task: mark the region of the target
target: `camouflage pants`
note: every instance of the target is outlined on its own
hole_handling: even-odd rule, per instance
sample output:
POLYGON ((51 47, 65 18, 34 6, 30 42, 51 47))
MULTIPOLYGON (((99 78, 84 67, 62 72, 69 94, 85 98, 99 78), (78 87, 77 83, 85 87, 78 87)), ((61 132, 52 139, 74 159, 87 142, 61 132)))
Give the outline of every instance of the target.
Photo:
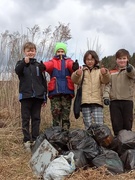
POLYGON ((51 109, 53 120, 53 126, 60 126, 64 128, 65 129, 69 129, 70 127, 70 122, 69 118, 71 105, 71 96, 69 95, 61 95, 57 96, 54 96, 51 100, 50 98, 51 105, 51 109))

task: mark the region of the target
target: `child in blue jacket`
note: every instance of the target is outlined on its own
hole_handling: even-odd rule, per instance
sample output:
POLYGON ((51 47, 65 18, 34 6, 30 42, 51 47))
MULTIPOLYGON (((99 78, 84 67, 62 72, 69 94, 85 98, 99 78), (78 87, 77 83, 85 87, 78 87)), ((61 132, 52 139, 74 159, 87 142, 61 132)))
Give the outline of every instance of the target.
POLYGON ((73 72, 74 71, 79 68, 79 65, 77 61, 75 63, 73 60, 66 56, 67 50, 66 44, 61 42, 57 42, 59 43, 56 43, 55 49, 54 51, 55 55, 52 59, 47 62, 44 62, 45 70, 45 71, 49 73, 50 77, 50 80, 48 84, 48 97, 50 98, 51 106, 51 111, 53 119, 53 126, 60 126, 64 129, 69 129, 70 127, 70 122, 69 118, 71 105, 72 99, 74 96, 74 85, 71 79, 71 75, 73 72))

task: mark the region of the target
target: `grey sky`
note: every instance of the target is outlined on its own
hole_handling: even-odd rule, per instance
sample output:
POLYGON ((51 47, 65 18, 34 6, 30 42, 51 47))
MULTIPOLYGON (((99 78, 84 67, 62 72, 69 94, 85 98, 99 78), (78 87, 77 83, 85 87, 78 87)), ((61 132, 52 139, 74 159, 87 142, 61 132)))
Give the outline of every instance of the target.
POLYGON ((60 22, 67 24, 68 22, 71 30, 72 38, 68 43, 68 49, 70 54, 74 54, 74 57, 79 59, 83 58, 80 52, 84 53, 87 49, 87 39, 91 42, 98 38, 98 42, 101 46, 100 58, 106 56, 115 54, 116 51, 121 48, 126 48, 132 54, 135 50, 135 45, 134 41, 135 37, 135 19, 134 21, 135 13, 135 0, 72 0, 4 0, 0 0, 0 34, 6 30, 13 31, 19 31, 24 30, 28 27, 32 27, 37 23, 40 27, 40 28, 44 29, 50 25, 54 28, 60 22))

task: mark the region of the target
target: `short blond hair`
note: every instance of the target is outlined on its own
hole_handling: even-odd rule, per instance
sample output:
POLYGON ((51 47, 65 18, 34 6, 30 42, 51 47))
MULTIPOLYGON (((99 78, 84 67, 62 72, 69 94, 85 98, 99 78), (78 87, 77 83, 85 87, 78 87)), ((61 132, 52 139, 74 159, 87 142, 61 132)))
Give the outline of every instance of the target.
POLYGON ((26 42, 23 46, 23 50, 24 52, 26 48, 31 49, 35 49, 36 51, 36 45, 34 43, 30 42, 26 42))

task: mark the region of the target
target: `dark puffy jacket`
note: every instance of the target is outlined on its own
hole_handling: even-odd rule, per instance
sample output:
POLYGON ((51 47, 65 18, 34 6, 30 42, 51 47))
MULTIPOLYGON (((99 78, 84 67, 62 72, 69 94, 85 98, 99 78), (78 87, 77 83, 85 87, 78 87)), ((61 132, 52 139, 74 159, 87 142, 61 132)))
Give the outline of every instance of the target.
POLYGON ((71 79, 71 75, 73 71, 72 67, 73 65, 73 60, 70 59, 65 56, 64 55, 62 60, 55 56, 53 59, 48 61, 49 62, 44 62, 45 68, 46 66, 46 70, 50 75, 50 82, 48 84, 48 94, 49 98, 50 98, 55 95, 66 94, 68 94, 72 96, 70 97, 74 97, 74 85, 71 79))
POLYGON ((39 67, 39 63, 35 60, 37 59, 30 59, 30 63, 26 64, 24 60, 23 58, 23 60, 19 60, 16 65, 15 70, 16 74, 17 74, 20 81, 19 84, 19 100, 29 98, 35 97, 36 98, 43 99, 45 103, 47 100, 46 96, 47 92, 47 86, 46 79, 44 75, 40 70, 39 67))

